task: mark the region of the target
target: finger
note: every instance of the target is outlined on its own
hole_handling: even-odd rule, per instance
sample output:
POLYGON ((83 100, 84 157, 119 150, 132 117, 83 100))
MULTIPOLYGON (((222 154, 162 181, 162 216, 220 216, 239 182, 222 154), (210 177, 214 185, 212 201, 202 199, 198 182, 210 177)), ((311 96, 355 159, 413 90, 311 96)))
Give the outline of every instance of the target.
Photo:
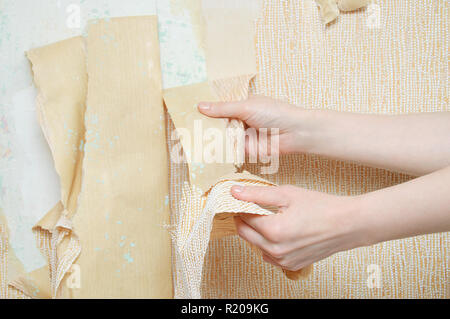
POLYGON ((245 105, 243 100, 238 102, 200 102, 198 105, 198 109, 201 113, 210 117, 219 118, 235 118, 245 120, 244 115, 245 117, 245 105))
POLYGON ((258 159, 258 138, 257 133, 255 129, 246 129, 245 140, 245 151, 249 158, 248 159, 249 163, 257 163, 258 159))
POLYGON ((244 223, 245 223, 256 231, 267 240, 269 240, 263 235, 266 235, 268 231, 270 222, 269 218, 274 216, 268 216, 252 214, 246 214, 248 213, 244 214, 240 214, 239 216, 244 223))
POLYGON ((283 207, 287 206, 288 201, 287 197, 283 191, 277 186, 244 186, 236 185, 231 188, 231 194, 237 199, 249 202, 252 202, 259 205, 272 206, 279 207, 283 207))
POLYGON ((243 239, 256 246, 263 250, 269 243, 264 237, 247 224, 239 217, 234 217, 234 219, 237 231, 239 236, 243 238, 243 239))

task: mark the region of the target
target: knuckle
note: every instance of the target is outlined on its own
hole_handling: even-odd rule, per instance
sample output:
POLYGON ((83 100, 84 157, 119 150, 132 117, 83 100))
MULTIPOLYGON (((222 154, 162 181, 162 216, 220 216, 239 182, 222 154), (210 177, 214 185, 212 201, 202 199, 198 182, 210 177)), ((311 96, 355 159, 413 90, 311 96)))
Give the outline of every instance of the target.
POLYGON ((255 198, 257 197, 259 193, 256 191, 255 190, 253 186, 245 186, 245 195, 250 198, 255 198))
POLYGON ((298 271, 303 268, 299 265, 292 265, 290 270, 293 271, 298 271))
POLYGON ((290 270, 291 266, 291 265, 288 261, 284 260, 282 261, 280 261, 280 266, 284 269, 290 270))
POLYGON ((241 108, 241 112, 244 113, 248 113, 249 111, 249 103, 247 102, 243 103, 242 102, 241 108))
POLYGON ((290 203, 292 196, 291 196, 296 187, 291 185, 282 185, 277 187, 279 188, 278 189, 282 203, 285 206, 290 203))
POLYGON ((242 237, 243 231, 242 232, 242 227, 238 226, 236 226, 236 230, 238 235, 242 237))
POLYGON ((296 187, 292 185, 282 185, 278 187, 283 194, 287 195, 289 194, 296 189, 296 187))
POLYGON ((210 107, 211 112, 212 111, 217 111, 218 105, 218 103, 214 102, 210 102, 206 104, 210 107))
POLYGON ((280 223, 273 221, 273 222, 269 224, 265 224, 263 228, 264 233, 263 235, 270 241, 275 243, 279 243, 283 241, 284 237, 284 232, 280 223))
POLYGON ((285 191, 289 190, 292 186, 293 185, 279 185, 278 188, 283 191, 285 191))
POLYGON ((248 117, 251 113, 251 107, 249 103, 245 102, 246 103, 241 103, 240 105, 236 105, 238 116, 243 118, 248 117))
POLYGON ((251 186, 244 185, 243 187, 242 185, 242 193, 239 193, 240 198, 244 200, 246 200, 252 198, 252 191, 251 186))
POLYGON ((287 265, 284 267, 283 268, 290 271, 298 271, 300 268, 297 266, 290 264, 288 265, 287 265))
POLYGON ((270 230, 265 236, 268 240, 274 243, 280 243, 282 240, 282 234, 277 230, 270 230))
POLYGON ((236 229, 237 233, 240 237, 245 238, 245 230, 243 226, 241 225, 236 225, 236 229))
POLYGON ((215 102, 210 104, 211 108, 211 111, 215 113, 216 114, 220 114, 220 115, 224 114, 226 110, 227 104, 223 102, 215 102))
MULTIPOLYGON (((268 252, 272 257, 277 259, 281 259, 285 256, 286 252, 286 251, 282 246, 278 245, 272 245, 272 246, 268 248, 268 252)), ((286 261, 282 261, 280 262, 284 262, 286 261)))

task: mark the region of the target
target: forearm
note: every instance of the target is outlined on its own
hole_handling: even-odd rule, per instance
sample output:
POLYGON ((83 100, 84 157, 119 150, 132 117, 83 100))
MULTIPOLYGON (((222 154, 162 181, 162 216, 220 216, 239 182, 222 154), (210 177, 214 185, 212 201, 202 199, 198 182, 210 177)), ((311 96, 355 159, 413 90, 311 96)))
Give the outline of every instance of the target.
POLYGON ((360 232, 364 237, 362 242, 366 244, 373 244, 384 241, 431 233, 450 231, 450 166, 433 173, 415 179, 408 182, 355 197, 358 208, 353 219, 360 232))
POLYGON ((442 112, 392 116, 380 115, 369 115, 321 110, 306 111, 302 110, 299 115, 299 151, 321 155, 342 160, 352 161, 371 166, 417 175, 423 175, 450 165, 450 112, 442 112))

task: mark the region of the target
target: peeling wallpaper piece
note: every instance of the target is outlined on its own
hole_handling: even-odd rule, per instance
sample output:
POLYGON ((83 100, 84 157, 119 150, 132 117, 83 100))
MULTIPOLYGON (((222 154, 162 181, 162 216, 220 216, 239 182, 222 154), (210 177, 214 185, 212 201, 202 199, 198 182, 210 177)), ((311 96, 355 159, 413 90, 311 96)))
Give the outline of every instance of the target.
MULTIPOLYGON (((61 200, 33 229, 36 234, 41 252, 48 261, 48 265, 18 278, 12 284, 18 288, 37 287, 41 293, 56 298, 62 278, 79 252, 79 247, 72 251, 71 255, 65 254, 66 247, 76 247, 77 239, 70 226, 61 224, 62 221, 67 220, 75 213, 81 185, 81 170, 83 155, 83 149, 79 147, 84 143, 84 117, 87 82, 84 41, 81 37, 73 38, 40 48, 31 50, 26 54, 32 64, 35 84, 38 89, 37 103, 37 112, 40 124, 52 153, 55 167, 60 179, 61 191, 61 200), (50 291, 41 283, 51 282, 50 291), (42 274, 49 278, 41 278, 42 274)), ((23 291, 29 295, 34 296, 28 289, 23 291)))
MULTIPOLYGON (((245 74, 242 75, 224 79, 217 79, 210 82, 210 84, 213 88, 216 94, 221 101, 237 101, 246 100, 249 96, 249 88, 256 74, 245 74)), ((234 150, 234 156, 233 163, 239 171, 240 171, 245 160, 245 154, 244 141, 243 137, 245 132, 244 129, 244 124, 241 120, 235 119, 228 119, 227 128, 234 130, 234 133, 227 135, 230 139, 231 146, 230 148, 234 150)))
POLYGON ((9 242, 9 232, 6 217, 0 208, 0 299, 29 299, 20 291, 13 287, 8 286, 9 279, 16 276, 16 274, 23 271, 23 266, 17 258, 14 253, 11 249, 9 242))
POLYGON ((352 11, 357 10, 368 5, 371 1, 372 0, 337 0, 337 4, 340 10, 343 11, 352 11))
MULTIPOLYGON (((180 203, 180 213, 182 214, 174 236, 174 244, 176 252, 176 268, 178 281, 177 282, 175 298, 201 298, 200 290, 204 258, 209 241, 209 239, 213 224, 213 219, 216 213, 231 213, 236 212, 251 213, 265 215, 272 214, 272 212, 265 210, 254 204, 250 203, 243 204, 243 202, 233 199, 229 191, 232 184, 242 184, 240 183, 231 183, 224 181, 220 181, 217 185, 210 190, 208 196, 204 197, 202 191, 194 186, 185 185, 183 189, 183 198, 180 203), (220 198, 225 195, 226 199, 220 198)), ((271 185, 255 182, 257 181, 248 181, 247 185, 271 185)), ((238 176, 234 177, 239 180, 238 176)))
POLYGON ((218 178, 236 171, 236 166, 242 165, 243 157, 242 150, 240 147, 238 134, 243 133, 242 121, 210 118, 200 113, 197 108, 198 103, 202 101, 235 101, 247 99, 250 82, 255 75, 245 75, 240 76, 163 90, 163 94, 166 107, 177 130, 170 138, 177 141, 179 137, 183 150, 175 145, 169 149, 172 161, 188 160, 190 183, 205 192, 218 178), (235 132, 227 129, 236 129, 241 131, 235 132), (213 147, 215 142, 219 142, 217 147, 213 147), (180 157, 179 154, 184 154, 185 158, 180 157))
MULTIPOLYGON (((206 191, 210 186, 213 181, 226 174, 234 172, 235 168, 232 161, 226 162, 227 148, 224 139, 226 135, 227 119, 217 119, 209 118, 200 113, 197 108, 197 104, 201 101, 219 101, 211 85, 207 81, 203 83, 169 89, 164 91, 164 100, 171 118, 177 129, 177 134, 172 137, 174 140, 180 138, 184 153, 188 162, 190 181, 200 189, 206 191), (211 164, 205 154, 209 144, 215 147, 214 141, 218 141, 217 147, 213 149, 218 155, 217 162, 215 156, 211 156, 211 164), (212 138, 218 137, 208 142, 206 135, 208 131, 212 133, 212 138)), ((171 161, 178 161, 177 155, 180 151, 179 147, 170 148, 171 161)), ((231 158, 234 159, 233 153, 231 158)))
POLYGON ((37 112, 41 126, 52 153, 56 171, 60 177, 61 191, 61 200, 64 206, 73 214, 76 206, 76 199, 79 193, 82 161, 84 155, 82 146, 84 142, 84 117, 87 86, 87 75, 85 61, 85 46, 82 37, 76 37, 47 46, 29 51, 27 55, 31 62, 36 86, 39 90, 37 100, 37 112))
POLYGON ((172 289, 171 256, 170 236, 166 227, 169 223, 169 210, 164 201, 168 191, 167 157, 165 141, 164 118, 156 16, 120 18, 97 22, 90 26, 87 39, 88 91, 85 121, 86 130, 85 155, 83 165, 83 183, 78 210, 73 219, 75 232, 79 235, 82 251, 75 263, 81 271, 81 287, 77 289, 64 288, 63 296, 77 298, 169 298, 173 296, 172 289))
MULTIPOLYGON (((66 267, 70 266, 73 260, 63 258, 67 250, 66 243, 58 242, 58 234, 61 229, 57 230, 58 222, 64 218, 64 205, 59 201, 32 229, 36 238, 37 246, 47 262, 45 266, 36 269, 30 272, 23 272, 13 278, 8 282, 10 287, 15 287, 26 295, 32 298, 54 298, 58 296, 61 279, 67 269, 66 267), (58 255, 63 254, 62 258, 58 255)), ((76 237, 68 241, 73 245, 76 241, 76 237)), ((63 230, 62 234, 67 235, 75 235, 71 233, 67 233, 63 230)), ((79 254, 79 250, 74 250, 75 254, 79 254)))
POLYGON ((257 71, 256 61, 255 40, 254 35, 255 33, 254 24, 262 9, 262 0, 248 0, 244 1, 234 0, 200 0, 202 5, 202 12, 205 24, 203 31, 205 53, 207 65, 208 79, 211 81, 231 78, 248 74, 255 74, 257 71))
POLYGON ((324 23, 327 24, 335 20, 339 15, 339 10, 337 5, 336 0, 316 0, 316 1, 319 6, 321 15, 324 23))
MULTIPOLYGON (((186 183, 182 189, 183 195, 180 204, 180 217, 173 238, 176 255, 175 261, 177 276, 177 281, 175 298, 201 298, 201 287, 203 268, 205 257, 210 240, 236 235, 233 218, 235 214, 244 213, 260 215, 273 215, 277 212, 268 207, 262 207, 253 203, 237 200, 231 194, 230 190, 233 185, 275 186, 274 184, 245 172, 221 177, 217 182, 212 185, 206 194, 195 186, 191 186, 186 183)), ((311 267, 307 267, 298 271, 284 271, 288 278, 296 279, 310 275, 311 267)), ((224 268, 231 272, 231 268, 224 264, 224 268)), ((247 263, 247 259, 241 262, 247 263)), ((259 252, 256 246, 255 251, 259 252)))
POLYGON ((348 12, 357 10, 362 8, 368 5, 372 0, 315 0, 319 6, 321 15, 324 23, 327 24, 335 20, 339 15, 341 11, 348 12))

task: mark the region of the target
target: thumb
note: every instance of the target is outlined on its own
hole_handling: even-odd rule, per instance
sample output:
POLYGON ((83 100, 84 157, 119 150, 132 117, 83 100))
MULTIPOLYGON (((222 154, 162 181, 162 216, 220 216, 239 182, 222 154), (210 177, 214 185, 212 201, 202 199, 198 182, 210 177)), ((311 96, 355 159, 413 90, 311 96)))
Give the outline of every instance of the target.
POLYGON ((240 119, 245 121, 245 114, 246 108, 243 100, 238 102, 200 102, 198 105, 198 110, 203 114, 210 117, 217 118, 233 118, 240 119))
POLYGON ((282 186, 233 186, 231 189, 231 195, 237 199, 249 202, 252 202, 259 205, 268 206, 283 207, 287 206, 289 200, 284 191, 282 186))

